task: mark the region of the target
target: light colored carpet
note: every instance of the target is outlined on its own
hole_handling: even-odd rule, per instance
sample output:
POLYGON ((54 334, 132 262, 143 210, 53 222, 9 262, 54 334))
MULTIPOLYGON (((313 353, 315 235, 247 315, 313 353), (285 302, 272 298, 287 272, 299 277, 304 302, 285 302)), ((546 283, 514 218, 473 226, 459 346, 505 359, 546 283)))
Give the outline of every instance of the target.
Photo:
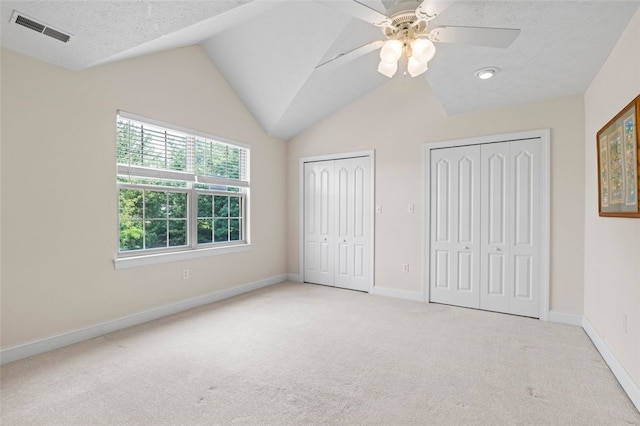
POLYGON ((2 366, 1 415, 2 425, 69 425, 360 424, 475 424, 640 425, 639 415, 582 329, 518 317, 446 306, 397 300, 320 286, 286 283, 2 366))

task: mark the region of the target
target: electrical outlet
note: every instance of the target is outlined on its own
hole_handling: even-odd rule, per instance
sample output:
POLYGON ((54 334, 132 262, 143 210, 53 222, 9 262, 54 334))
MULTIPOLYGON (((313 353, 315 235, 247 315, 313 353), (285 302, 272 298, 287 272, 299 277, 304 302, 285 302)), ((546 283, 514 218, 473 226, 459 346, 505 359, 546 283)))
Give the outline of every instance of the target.
POLYGON ((627 316, 624 312, 623 314, 623 330, 626 335, 627 333, 627 316))
POLYGON ((403 264, 402 269, 404 273, 409 272, 409 264, 403 264))
POLYGON ((184 269, 183 272, 183 278, 184 280, 189 279, 189 271, 188 269, 184 269))
POLYGON ((412 214, 415 212, 414 204, 407 204, 407 213, 412 214))
POLYGON ((381 214, 382 212, 382 205, 376 205, 376 213, 381 214))

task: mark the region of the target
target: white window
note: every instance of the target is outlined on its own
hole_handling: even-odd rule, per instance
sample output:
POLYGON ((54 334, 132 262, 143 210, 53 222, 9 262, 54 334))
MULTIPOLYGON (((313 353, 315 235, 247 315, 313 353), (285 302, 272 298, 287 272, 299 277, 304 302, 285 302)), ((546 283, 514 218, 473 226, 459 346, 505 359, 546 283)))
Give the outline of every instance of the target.
POLYGON ((200 133, 153 121, 122 112, 117 113, 117 171, 119 234, 118 258, 127 257, 247 244, 247 199, 249 191, 249 148, 200 133))

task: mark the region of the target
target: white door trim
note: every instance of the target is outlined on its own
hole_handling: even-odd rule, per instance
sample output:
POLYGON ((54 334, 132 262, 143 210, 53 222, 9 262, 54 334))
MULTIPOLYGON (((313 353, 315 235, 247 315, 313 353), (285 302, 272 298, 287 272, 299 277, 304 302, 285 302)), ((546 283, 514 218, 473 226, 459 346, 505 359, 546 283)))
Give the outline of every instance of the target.
POLYGON ((539 317, 542 320, 548 321, 549 311, 550 285, 549 280, 550 272, 549 268, 550 232, 550 129, 540 129, 528 131, 434 142, 424 144, 423 157, 424 166, 423 171, 423 203, 424 207, 423 212, 423 283, 424 301, 428 303, 430 298, 430 263, 429 259, 430 247, 431 199, 430 195, 431 181, 431 150, 445 148, 537 138, 540 138, 541 161, 540 166, 540 181, 541 220, 540 227, 541 232, 540 239, 540 265, 541 279, 539 317))
POLYGON ((374 270, 375 272, 375 214, 375 150, 367 150, 354 152, 320 155, 316 156, 302 157, 299 160, 299 260, 299 276, 301 281, 305 282, 304 271, 304 261, 305 257, 304 248, 304 191, 305 187, 304 182, 304 167, 305 163, 322 161, 336 160, 359 157, 369 157, 370 201, 369 209, 371 221, 369 226, 370 240, 369 257, 370 255, 369 269, 370 283, 368 292, 372 293, 375 280, 374 270))

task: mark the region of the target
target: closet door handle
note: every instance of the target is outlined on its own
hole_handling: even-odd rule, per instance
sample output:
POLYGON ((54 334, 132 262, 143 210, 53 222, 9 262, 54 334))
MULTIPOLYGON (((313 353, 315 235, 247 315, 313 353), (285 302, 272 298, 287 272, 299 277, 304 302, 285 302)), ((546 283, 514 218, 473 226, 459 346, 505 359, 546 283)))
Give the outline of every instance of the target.
POLYGON ((468 250, 471 248, 468 246, 464 246, 463 248, 464 250, 468 250))
POLYGON ((495 250, 496 252, 500 252, 502 250, 500 248, 496 247, 495 250))

